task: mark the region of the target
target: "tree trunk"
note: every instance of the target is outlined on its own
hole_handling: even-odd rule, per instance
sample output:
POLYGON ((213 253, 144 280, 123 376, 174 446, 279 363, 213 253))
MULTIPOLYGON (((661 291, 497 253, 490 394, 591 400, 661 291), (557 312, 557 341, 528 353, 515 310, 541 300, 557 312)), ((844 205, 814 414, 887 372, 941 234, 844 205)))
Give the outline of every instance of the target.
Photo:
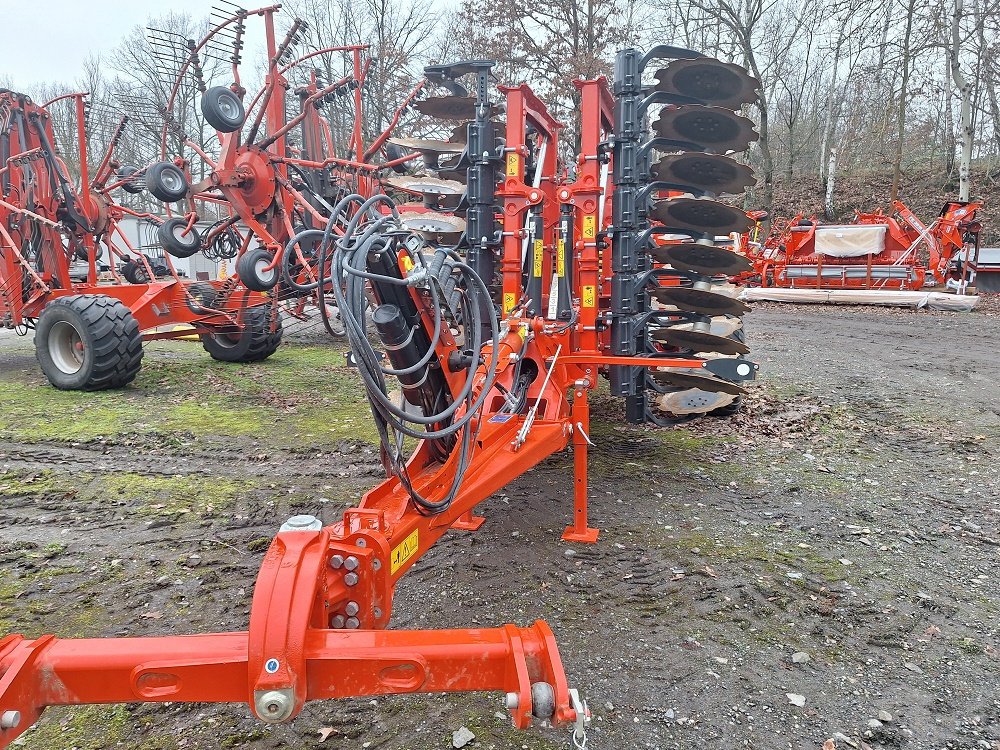
POLYGON ((893 165, 892 185, 889 200, 891 204, 898 199, 901 177, 901 171, 905 130, 909 80, 911 63, 911 43, 913 22, 916 0, 909 0, 907 8, 907 17, 902 50, 902 73, 897 120, 897 139, 893 165))
POLYGON ((960 48, 960 26, 963 9, 963 0, 956 0, 952 24, 951 68, 952 76, 961 96, 961 121, 962 147, 959 174, 960 183, 959 192, 959 201, 969 202, 971 192, 970 177, 973 141, 973 132, 971 104, 972 83, 963 75, 959 58, 960 48))
POLYGON ((949 80, 952 76, 950 52, 946 52, 945 108, 944 127, 945 171, 946 175, 951 175, 955 166, 955 159, 956 145, 953 100, 953 92, 949 80))
POLYGON ((836 217, 834 205, 835 177, 836 173, 837 147, 830 148, 829 161, 827 169, 826 192, 824 208, 825 217, 827 221, 834 221, 836 217))

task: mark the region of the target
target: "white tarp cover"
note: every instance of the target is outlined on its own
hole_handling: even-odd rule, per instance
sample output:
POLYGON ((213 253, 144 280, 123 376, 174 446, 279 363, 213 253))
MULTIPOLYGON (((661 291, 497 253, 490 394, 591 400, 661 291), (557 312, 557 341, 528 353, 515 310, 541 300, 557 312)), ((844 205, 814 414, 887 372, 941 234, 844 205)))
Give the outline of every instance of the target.
POLYGON ((910 291, 851 290, 828 290, 773 288, 747 288, 740 294, 739 299, 747 302, 760 301, 769 301, 799 303, 824 303, 924 308, 939 310, 967 312, 972 310, 979 301, 979 296, 946 294, 938 292, 910 291))
POLYGON ((884 251, 887 225, 838 225, 817 227, 815 234, 815 252, 826 256, 846 258, 868 255, 876 255, 884 251))

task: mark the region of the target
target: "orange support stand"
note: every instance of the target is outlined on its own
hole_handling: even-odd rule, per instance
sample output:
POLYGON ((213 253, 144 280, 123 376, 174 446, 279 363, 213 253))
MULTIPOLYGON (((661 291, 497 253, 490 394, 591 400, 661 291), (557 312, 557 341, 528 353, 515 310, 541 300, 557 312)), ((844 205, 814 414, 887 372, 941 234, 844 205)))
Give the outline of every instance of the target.
POLYGON ((476 531, 486 522, 486 517, 475 515, 473 511, 469 510, 452 523, 451 528, 460 530, 471 531, 476 531))
POLYGON ((578 382, 574 388, 574 399, 571 413, 573 430, 574 470, 574 518, 573 525, 567 527, 562 535, 562 540, 596 544, 600 529, 589 527, 588 520, 588 489, 587 468, 589 437, 586 431, 589 429, 589 405, 587 396, 588 388, 583 382, 578 382))

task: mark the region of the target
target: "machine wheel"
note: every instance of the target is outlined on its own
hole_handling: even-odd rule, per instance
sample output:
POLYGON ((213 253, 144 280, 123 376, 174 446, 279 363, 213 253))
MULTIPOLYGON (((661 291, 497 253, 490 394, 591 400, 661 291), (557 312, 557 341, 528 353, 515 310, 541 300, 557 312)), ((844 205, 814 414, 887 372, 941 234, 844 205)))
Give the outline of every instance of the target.
POLYGON ((119 169, 117 176, 118 180, 131 180, 121 185, 124 191, 131 194, 138 194, 143 192, 144 188, 142 184, 138 183, 133 177, 137 172, 137 168, 130 166, 124 166, 119 169))
POLYGON ((201 338, 204 349, 216 360, 228 362, 252 362, 261 361, 272 355, 278 348, 282 339, 282 328, 279 316, 274 332, 270 330, 271 305, 267 304, 245 309, 243 316, 243 330, 237 333, 202 334, 201 338))
POLYGON ((143 284, 150 283, 147 272, 144 266, 138 262, 133 260, 129 260, 121 266, 120 270, 123 277, 131 284, 143 284))
POLYGON ((199 315, 208 314, 207 308, 214 308, 218 293, 215 287, 208 283, 201 282, 192 284, 186 289, 190 298, 187 301, 187 306, 193 313, 199 315))
POLYGON ((246 252, 237 260, 236 271, 240 279, 247 288, 254 291, 263 292, 270 290, 276 285, 280 277, 279 268, 275 267, 265 271, 274 261, 273 255, 263 247, 257 247, 246 252))
POLYGON ((224 133, 231 133, 241 129, 245 121, 245 109, 242 101, 232 90, 224 86, 216 86, 208 89, 202 97, 201 102, 202 112, 208 124, 217 130, 224 133))
POLYGON ((143 351, 139 326, 131 312, 121 301, 105 295, 74 295, 56 299, 45 306, 37 322, 35 337, 36 355, 42 370, 52 385, 61 390, 84 390, 91 391, 123 387, 132 381, 140 370, 143 351))
POLYGON ((158 240, 165 251, 178 258, 189 258, 201 249, 201 238, 196 228, 192 227, 185 236, 184 231, 187 227, 187 220, 180 218, 172 218, 167 220, 157 228, 157 234, 158 240))
POLYGON ((176 202, 186 197, 188 189, 188 182, 186 176, 182 170, 171 162, 160 162, 153 165, 147 170, 145 180, 147 189, 153 196, 166 203, 176 202))

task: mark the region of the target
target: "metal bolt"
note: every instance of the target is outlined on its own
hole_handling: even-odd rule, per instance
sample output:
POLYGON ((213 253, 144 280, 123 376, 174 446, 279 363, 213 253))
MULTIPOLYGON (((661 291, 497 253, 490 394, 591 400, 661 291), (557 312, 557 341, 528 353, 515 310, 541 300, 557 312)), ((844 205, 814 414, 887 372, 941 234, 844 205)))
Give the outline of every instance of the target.
POLYGON ((349 617, 346 622, 346 627, 349 629, 356 629, 360 627, 360 622, 358 618, 354 617, 349 617))
POLYGON ((365 539, 361 538, 360 538, 355 541, 357 547, 363 548, 366 547, 367 543, 365 539))
POLYGON ((331 618, 330 625, 332 629, 342 629, 345 625, 346 619, 343 615, 339 614, 331 618))
POLYGON ((318 531, 322 529, 322 522, 314 516, 310 515, 297 515, 288 519, 280 528, 280 532, 293 531, 318 531))
POLYGON ((16 710, 9 710, 0 715, 0 729, 4 730, 17 728, 21 722, 21 713, 16 710))
POLYGON ((344 576, 344 583, 349 586, 353 586, 357 584, 359 579, 357 573, 349 573, 344 576))
POLYGON ((329 564, 332 569, 338 569, 344 565, 344 559, 342 555, 336 554, 330 558, 329 564))
POLYGON ((344 566, 346 570, 351 571, 356 570, 359 566, 359 560, 354 556, 348 556, 344 561, 344 566))
POLYGON ((352 616, 356 615, 359 611, 359 605, 353 601, 349 601, 345 607, 345 611, 348 616, 352 616))
POLYGON ((255 706, 259 717, 263 720, 269 722, 278 722, 282 721, 290 716, 294 705, 289 691, 272 690, 264 692, 255 698, 255 706))
POLYGON ((505 696, 505 707, 509 710, 515 709, 519 707, 519 697, 518 693, 514 692, 508 692, 505 696))
POLYGON ((376 607, 375 609, 374 607, 374 617, 379 620, 382 616, 382 611, 380 608, 376 607))
POLYGON ((372 565, 373 569, 377 571, 381 569, 382 565, 380 559, 376 558, 375 557, 372 561, 372 565))

